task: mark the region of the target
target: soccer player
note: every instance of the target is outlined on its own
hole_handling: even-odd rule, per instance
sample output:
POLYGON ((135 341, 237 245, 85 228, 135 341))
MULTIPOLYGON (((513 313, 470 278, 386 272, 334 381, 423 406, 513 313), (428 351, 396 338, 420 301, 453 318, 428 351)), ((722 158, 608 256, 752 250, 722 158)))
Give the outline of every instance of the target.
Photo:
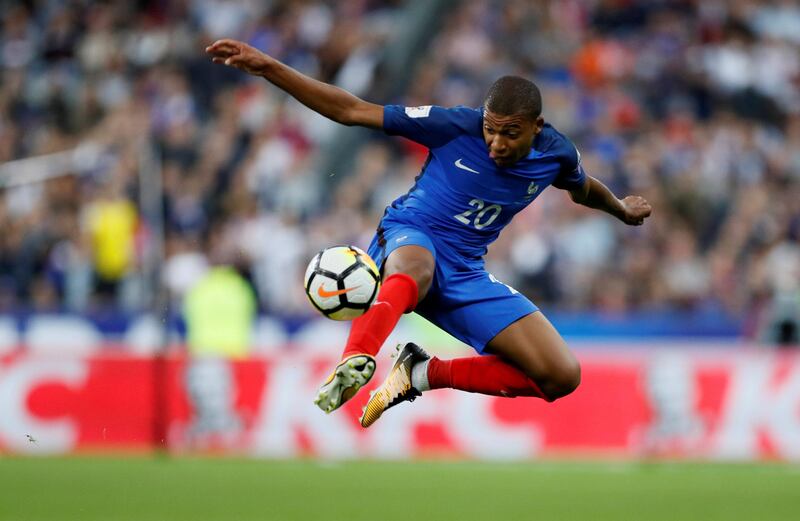
POLYGON ((550 185, 567 191, 574 202, 607 212, 629 225, 640 225, 652 210, 645 198, 631 195, 619 200, 606 186, 583 171, 579 154, 572 142, 543 120, 540 92, 532 82, 516 76, 503 76, 490 87, 483 108, 463 108, 380 106, 363 100, 339 88, 313 79, 244 43, 224 38, 206 48, 214 61, 266 79, 318 113, 341 124, 363 126, 406 137, 429 148, 430 153, 412 189, 387 207, 368 252, 382 269, 383 283, 375 302, 365 314, 354 320, 340 363, 320 389, 315 403, 327 413, 339 408, 373 377, 376 366, 374 358, 402 314, 414 311, 473 348, 482 356, 442 360, 430 357, 413 342, 403 346, 387 377, 370 397, 360 423, 367 428, 387 409, 431 389, 447 388, 505 397, 534 396, 551 402, 572 392, 580 383, 580 364, 552 325, 530 300, 485 271, 483 258, 488 246, 513 217, 550 185))

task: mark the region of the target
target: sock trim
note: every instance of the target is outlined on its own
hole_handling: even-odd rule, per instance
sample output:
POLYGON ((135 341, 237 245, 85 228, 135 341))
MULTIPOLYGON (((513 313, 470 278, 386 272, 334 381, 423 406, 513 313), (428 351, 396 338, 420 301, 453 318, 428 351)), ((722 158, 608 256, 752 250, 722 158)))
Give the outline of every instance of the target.
POLYGON ((431 390, 428 378, 428 366, 431 359, 428 359, 416 364, 412 368, 411 381, 412 387, 421 392, 431 390))

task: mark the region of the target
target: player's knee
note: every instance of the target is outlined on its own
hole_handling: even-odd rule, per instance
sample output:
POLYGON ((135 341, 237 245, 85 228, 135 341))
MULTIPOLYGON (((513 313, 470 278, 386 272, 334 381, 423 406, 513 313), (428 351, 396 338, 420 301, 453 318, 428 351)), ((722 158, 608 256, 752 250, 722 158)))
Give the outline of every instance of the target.
POLYGON ((432 284, 434 273, 434 268, 430 263, 421 261, 411 261, 395 267, 391 270, 387 269, 385 275, 387 276, 393 273, 403 273, 411 277, 416 282, 418 290, 419 300, 423 299, 432 284))
POLYGON ((418 286, 419 296, 419 300, 422 300, 430 288, 432 284, 434 273, 433 268, 427 265, 420 264, 420 265, 414 267, 413 271, 410 275, 414 278, 418 286))
POLYGON ((560 363, 557 368, 554 368, 549 379, 542 387, 542 391, 550 401, 552 401, 570 394, 580 385, 581 379, 581 369, 578 360, 573 356, 560 363))
POLYGON ((419 300, 423 299, 431 286, 433 280, 435 268, 435 260, 432 254, 427 250, 418 246, 405 246, 394 251, 388 258, 384 268, 384 277, 397 273, 402 273, 411 277, 417 283, 418 295, 419 300))

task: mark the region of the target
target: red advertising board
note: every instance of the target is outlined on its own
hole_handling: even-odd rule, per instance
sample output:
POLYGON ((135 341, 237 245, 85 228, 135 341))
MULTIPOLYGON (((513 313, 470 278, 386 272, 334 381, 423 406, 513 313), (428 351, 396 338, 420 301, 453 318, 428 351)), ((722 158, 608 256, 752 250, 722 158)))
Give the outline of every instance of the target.
MULTIPOLYGON (((493 459, 528 458, 551 455, 654 456, 720 459, 771 459, 800 460, 800 355, 765 351, 677 349, 648 351, 582 351, 583 383, 574 394, 550 404, 531 398, 497 398, 446 390, 431 391, 413 403, 399 405, 368 430, 360 427, 357 420, 368 393, 364 391, 343 409, 327 416, 312 404, 316 389, 336 361, 334 357, 314 355, 287 348, 283 353, 245 361, 190 360, 177 356, 161 360, 121 354, 85 357, 44 357, 22 351, 0 358, 0 451, 19 453, 65 453, 90 450, 151 450, 160 444, 175 452, 209 450, 278 458, 308 456, 335 458, 401 458, 435 455, 493 459)), ((388 363, 381 363, 376 381, 381 378, 388 363)))

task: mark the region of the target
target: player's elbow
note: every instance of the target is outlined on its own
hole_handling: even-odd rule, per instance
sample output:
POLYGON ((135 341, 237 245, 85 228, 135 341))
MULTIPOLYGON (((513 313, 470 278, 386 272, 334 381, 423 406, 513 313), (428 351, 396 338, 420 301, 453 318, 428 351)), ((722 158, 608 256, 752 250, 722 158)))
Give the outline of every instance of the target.
POLYGON ((593 182, 592 178, 587 176, 586 180, 581 187, 573 190, 569 190, 569 195, 572 201, 578 204, 585 204, 589 198, 590 193, 592 189, 593 182))
POLYGON ((340 109, 335 113, 331 115, 331 119, 340 124, 347 126, 354 126, 358 125, 358 120, 356 116, 355 111, 351 109, 340 109))
POLYGON ((581 204, 585 204, 588 197, 588 191, 583 187, 576 190, 569 191, 569 195, 571 199, 574 203, 581 204))
POLYGON ((383 107, 358 99, 352 103, 337 110, 335 117, 330 118, 346 126, 361 126, 371 128, 381 128, 383 123, 383 107))

